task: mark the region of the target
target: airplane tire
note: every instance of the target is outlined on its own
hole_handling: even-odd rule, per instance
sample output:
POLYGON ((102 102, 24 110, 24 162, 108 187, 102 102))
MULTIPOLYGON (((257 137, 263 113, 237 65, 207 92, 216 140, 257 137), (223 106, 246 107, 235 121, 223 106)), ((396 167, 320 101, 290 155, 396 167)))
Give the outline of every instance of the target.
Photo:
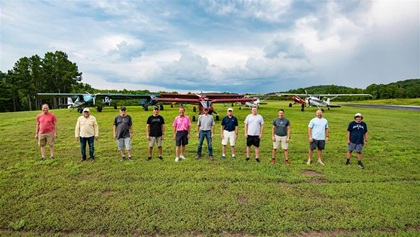
POLYGON ((117 105, 115 103, 114 105, 114 109, 117 109, 117 105))
POLYGON ((79 107, 78 108, 78 112, 81 113, 83 112, 83 108, 79 107))
POLYGON ((173 104, 171 104, 170 107, 173 108, 173 104))
POLYGON ((148 106, 145 105, 144 107, 143 105, 144 111, 148 111, 148 106))
POLYGON ((195 121, 196 121, 196 117, 194 116, 192 116, 192 120, 195 121))
POLYGON ((216 116, 216 121, 219 121, 220 117, 219 119, 219 115, 216 116))
POLYGON ((160 110, 164 110, 164 106, 162 105, 158 106, 160 107, 160 110))
POLYGON ((324 109, 322 109, 321 110, 324 114, 324 109))
POLYGON ((241 108, 243 107, 239 107, 239 110, 243 109, 241 108))
POLYGON ((194 105, 193 110, 193 112, 196 112, 196 107, 194 105))
POLYGON ((289 103, 289 107, 292 107, 292 103, 289 103))
POLYGON ((97 109, 98 112, 102 112, 102 108, 103 110, 102 106, 98 106, 97 109))

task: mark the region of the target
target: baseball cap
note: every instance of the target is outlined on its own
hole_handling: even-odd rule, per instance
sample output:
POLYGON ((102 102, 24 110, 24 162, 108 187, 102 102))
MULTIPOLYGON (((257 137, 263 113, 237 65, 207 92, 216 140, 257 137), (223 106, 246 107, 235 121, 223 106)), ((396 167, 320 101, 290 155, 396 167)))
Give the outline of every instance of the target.
POLYGON ((159 106, 154 106, 154 110, 159 110, 159 106))
POLYGON ((233 109, 232 108, 228 108, 227 111, 232 111, 233 113, 233 109))
POLYGON ((354 116, 354 118, 359 117, 361 117, 363 120, 363 117, 361 113, 356 113, 354 116))
POLYGON ((126 110, 126 107, 125 106, 121 106, 120 110, 126 110))
POLYGON ((85 108, 84 107, 83 112, 90 112, 89 108, 85 108))

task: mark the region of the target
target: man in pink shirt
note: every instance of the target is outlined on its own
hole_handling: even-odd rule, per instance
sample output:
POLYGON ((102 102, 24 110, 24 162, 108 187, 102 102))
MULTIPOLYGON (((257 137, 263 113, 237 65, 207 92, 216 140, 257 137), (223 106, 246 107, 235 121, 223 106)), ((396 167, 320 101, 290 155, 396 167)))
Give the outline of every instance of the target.
POLYGON ((176 117, 173 123, 174 131, 174 138, 176 141, 176 155, 175 162, 178 162, 180 158, 181 159, 185 159, 184 155, 185 149, 185 147, 188 143, 188 139, 190 136, 190 129, 191 123, 189 117, 184 114, 185 110, 182 106, 179 110, 179 116, 176 117))
POLYGON ((47 142, 50 148, 50 156, 54 161, 54 139, 57 138, 57 120, 55 115, 49 112, 49 108, 48 104, 42 104, 42 110, 43 112, 37 115, 36 120, 37 123, 36 128, 36 134, 34 138, 38 140, 38 144, 41 148, 41 152, 42 156, 40 162, 42 162, 45 160, 46 146, 47 142))

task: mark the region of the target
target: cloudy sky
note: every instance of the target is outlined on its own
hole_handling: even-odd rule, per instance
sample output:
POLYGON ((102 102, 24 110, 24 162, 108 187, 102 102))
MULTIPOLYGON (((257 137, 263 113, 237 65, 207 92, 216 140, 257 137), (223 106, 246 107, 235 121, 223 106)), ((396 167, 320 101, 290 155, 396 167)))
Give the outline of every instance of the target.
POLYGON ((371 84, 384 84, 412 78, 420 78, 420 1, 416 0, 307 0, 303 1, 283 0, 220 0, 135 0, 131 1, 59 0, 2 0, 0 4, 0 70, 7 73, 20 58, 36 55, 43 57, 48 52, 62 51, 68 54, 69 60, 77 64, 85 82, 98 89, 147 89, 151 91, 226 91, 242 93, 269 93, 310 86, 331 84, 361 88, 365 88, 371 84))

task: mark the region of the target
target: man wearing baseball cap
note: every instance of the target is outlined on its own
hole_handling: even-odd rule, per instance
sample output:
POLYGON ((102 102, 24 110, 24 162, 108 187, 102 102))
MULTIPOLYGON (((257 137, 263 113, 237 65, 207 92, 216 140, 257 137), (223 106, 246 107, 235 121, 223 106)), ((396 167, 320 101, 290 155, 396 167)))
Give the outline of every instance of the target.
POLYGON ((347 133, 348 142, 347 140, 348 149, 346 165, 349 166, 350 164, 350 159, 354 150, 356 151, 356 155, 358 160, 358 165, 361 169, 365 169, 361 161, 362 155, 362 150, 364 145, 367 145, 368 137, 368 129, 366 123, 362 121, 363 117, 361 113, 356 113, 354 116, 354 121, 350 122, 348 126, 347 133))
POLYGON ((227 115, 222 119, 221 128, 222 150, 222 154, 221 159, 225 159, 226 157, 225 152, 226 154, 226 148, 228 141, 229 141, 231 149, 232 160, 236 160, 235 153, 235 141, 237 140, 238 136, 238 122, 237 118, 233 115, 233 109, 228 107, 227 111, 227 115))
POLYGON ((82 162, 86 160, 86 142, 89 146, 89 159, 93 161, 94 159, 94 140, 98 140, 98 136, 99 132, 98 124, 96 118, 90 114, 89 108, 83 108, 83 115, 78 118, 75 129, 75 137, 76 141, 80 141, 80 144, 82 157, 80 161, 82 162))

